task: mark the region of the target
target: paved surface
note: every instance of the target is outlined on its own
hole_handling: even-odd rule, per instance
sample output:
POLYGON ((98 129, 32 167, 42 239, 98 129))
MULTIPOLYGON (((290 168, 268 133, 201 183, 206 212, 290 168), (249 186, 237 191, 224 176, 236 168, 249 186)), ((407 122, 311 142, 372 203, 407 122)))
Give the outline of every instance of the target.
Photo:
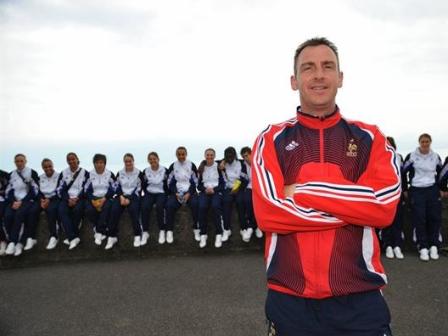
MULTIPOLYGON (((138 260, 86 262, 80 263, 49 265, 31 268, 0 270, 0 336, 70 335, 130 335, 180 335, 184 336, 209 335, 217 336, 224 335, 241 336, 265 335, 264 308, 265 291, 264 268, 261 254, 254 252, 236 252, 223 255, 205 253, 200 256, 157 256, 138 260)), ((421 263, 415 255, 407 255, 405 260, 384 260, 391 284, 384 292, 392 311, 394 336, 436 336, 448 335, 448 257, 443 257, 437 262, 421 263)))

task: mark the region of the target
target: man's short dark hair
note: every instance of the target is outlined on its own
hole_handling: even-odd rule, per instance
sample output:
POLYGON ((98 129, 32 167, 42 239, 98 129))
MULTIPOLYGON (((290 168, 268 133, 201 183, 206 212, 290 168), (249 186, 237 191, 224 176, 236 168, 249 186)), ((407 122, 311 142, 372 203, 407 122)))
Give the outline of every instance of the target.
POLYGON ((316 37, 309 39, 304 42, 301 44, 299 46, 296 50, 294 58, 294 74, 296 77, 297 73, 297 61, 300 54, 306 47, 313 47, 317 46, 324 45, 330 48, 334 53, 336 57, 337 61, 337 67, 339 70, 339 59, 338 50, 335 44, 324 37, 316 37))
POLYGON ((246 153, 251 154, 251 148, 247 146, 246 146, 242 148, 241 147, 240 153, 241 157, 246 153))
POLYGON ((93 163, 100 162, 98 161, 103 161, 105 165, 107 162, 107 160, 106 155, 102 154, 95 154, 93 158, 93 163))

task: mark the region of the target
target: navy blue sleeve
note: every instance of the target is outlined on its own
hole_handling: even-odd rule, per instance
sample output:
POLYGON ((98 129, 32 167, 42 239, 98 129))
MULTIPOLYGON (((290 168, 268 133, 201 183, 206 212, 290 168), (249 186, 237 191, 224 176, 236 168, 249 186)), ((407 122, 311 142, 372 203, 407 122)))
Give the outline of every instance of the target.
POLYGON ((448 179, 448 156, 447 158, 446 156, 445 161, 440 171, 439 176, 439 180, 438 180, 440 188, 443 191, 448 191, 448 185, 447 187, 448 179))
POLYGON ((214 188, 215 193, 223 192, 225 189, 225 182, 223 172, 217 168, 218 169, 219 177, 219 182, 218 186, 214 188))
POLYGON ((193 162, 192 164, 192 173, 190 179, 190 184, 189 193, 192 194, 196 194, 196 187, 198 183, 198 173, 197 168, 193 162))
POLYGON ((168 191, 173 194, 176 194, 177 192, 177 188, 176 184, 177 182, 174 175, 174 164, 171 164, 168 170, 167 175, 167 181, 168 191))
POLYGON ((413 162, 410 160, 411 154, 408 154, 405 159, 403 164, 402 177, 402 190, 406 192, 409 188, 409 186, 415 173, 414 171, 413 162))

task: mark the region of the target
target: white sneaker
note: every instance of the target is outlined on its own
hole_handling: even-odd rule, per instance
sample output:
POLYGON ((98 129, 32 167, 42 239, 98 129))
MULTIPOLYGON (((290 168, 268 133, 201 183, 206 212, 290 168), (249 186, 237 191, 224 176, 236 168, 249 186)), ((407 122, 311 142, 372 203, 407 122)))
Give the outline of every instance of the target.
POLYGON ((224 230, 223 233, 222 238, 222 242, 224 242, 228 241, 229 237, 230 239, 231 234, 231 230, 224 230))
POLYGON ((207 235, 200 235, 200 241, 199 246, 200 248, 204 248, 206 246, 207 242, 207 235))
POLYGON ((394 257, 394 251, 392 247, 391 246, 387 246, 385 252, 386 257, 390 259, 393 259, 394 257))
POLYGON ((194 231, 194 238, 197 242, 201 241, 201 238, 200 231, 201 230, 197 229, 192 230, 194 231))
POLYGON ((251 232, 250 233, 249 229, 247 229, 242 231, 242 241, 247 243, 250 242, 251 232))
POLYGON ((141 240, 140 242, 140 246, 142 246, 146 245, 150 236, 148 232, 146 231, 145 230, 142 234, 141 240))
POLYGON ((20 256, 22 253, 23 249, 23 245, 21 243, 17 243, 19 244, 16 244, 14 254, 14 256, 20 256))
POLYGON ((262 238, 263 236, 263 232, 258 228, 256 228, 255 233, 256 237, 258 238, 262 238))
POLYGON ((393 250, 394 254, 397 259, 404 259, 404 256, 400 247, 396 246, 393 250))
POLYGON ((102 240, 102 235, 100 233, 96 233, 94 234, 95 244, 99 246, 100 246, 102 242, 103 238, 102 240))
POLYGON ((7 243, 3 241, 1 241, 0 244, 0 256, 1 256, 5 255, 7 246, 7 243))
POLYGON ((173 231, 167 231, 166 234, 166 241, 168 244, 172 244, 173 242, 173 231))
POLYGON ((428 250, 427 248, 422 248, 420 251, 420 260, 425 261, 429 261, 429 257, 428 250))
POLYGON ((140 247, 141 245, 141 236, 135 236, 134 239, 133 246, 136 247, 140 247))
POLYGON ((101 235, 101 241, 105 240, 107 237, 106 235, 102 234, 101 235))
POLYGON ((58 242, 58 241, 55 237, 51 237, 49 241, 47 246, 46 247, 47 250, 52 250, 57 246, 58 242))
POLYGON ((66 245, 70 245, 70 241, 68 238, 64 240, 63 243, 66 245))
POLYGON ((24 248, 25 251, 30 250, 36 245, 37 241, 37 240, 31 238, 27 238, 26 244, 24 248))
POLYGON ((7 255, 13 255, 15 251, 15 243, 11 242, 10 242, 7 246, 5 253, 7 255))
POLYGON ((72 250, 78 246, 80 242, 80 238, 78 237, 76 238, 75 238, 71 241, 70 242, 69 246, 69 250, 72 250))
POLYGON ((223 235, 220 234, 216 235, 215 240, 215 248, 221 248, 222 246, 222 236, 223 235))
POLYGON ((435 246, 431 246, 429 251, 430 257, 430 258, 434 260, 438 260, 439 259, 438 248, 435 246))
POLYGON ((160 244, 164 244, 166 240, 165 234, 165 230, 160 230, 159 233, 158 243, 160 244))
POLYGON ((115 237, 110 237, 107 239, 107 243, 105 247, 105 250, 109 250, 110 249, 117 243, 118 239, 115 237))

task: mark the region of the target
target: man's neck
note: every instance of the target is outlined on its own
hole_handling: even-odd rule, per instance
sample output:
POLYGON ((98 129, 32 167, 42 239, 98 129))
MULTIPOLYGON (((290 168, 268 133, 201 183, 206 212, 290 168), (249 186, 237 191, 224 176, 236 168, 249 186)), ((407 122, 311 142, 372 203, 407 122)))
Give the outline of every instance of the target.
POLYGON ((321 108, 320 107, 316 108, 307 107, 305 106, 301 106, 300 111, 301 112, 308 115, 321 118, 325 117, 334 113, 336 109, 336 105, 335 103, 321 108))

